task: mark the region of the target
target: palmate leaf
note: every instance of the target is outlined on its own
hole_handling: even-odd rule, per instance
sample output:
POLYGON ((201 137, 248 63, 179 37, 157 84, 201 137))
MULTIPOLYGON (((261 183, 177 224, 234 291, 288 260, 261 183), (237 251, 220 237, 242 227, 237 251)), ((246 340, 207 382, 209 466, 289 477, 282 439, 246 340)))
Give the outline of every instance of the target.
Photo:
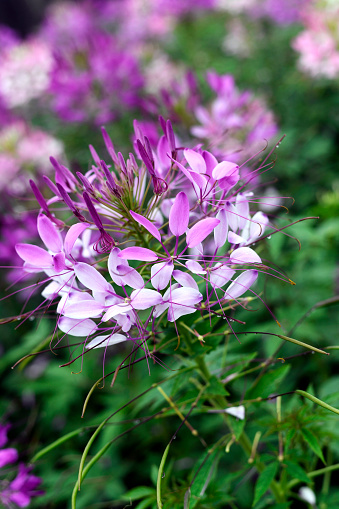
POLYGON ((285 364, 279 367, 268 371, 258 382, 256 386, 249 390, 246 396, 246 399, 252 399, 258 397, 264 398, 268 396, 276 391, 280 384, 287 375, 290 369, 290 365, 285 364))
POLYGON ((278 462, 274 462, 266 466, 266 467, 260 475, 256 483, 255 488, 254 500, 253 501, 253 507, 260 500, 269 488, 272 481, 273 481, 278 470, 279 464, 278 462))
POLYGON ((311 481, 304 469, 299 465, 296 463, 292 461, 287 461, 287 460, 283 462, 286 466, 288 475, 295 479, 298 479, 306 484, 311 482, 311 481))
POLYGON ((310 447, 315 454, 320 458, 322 462, 326 465, 325 459, 324 459, 322 451, 318 442, 318 440, 316 436, 308 429, 307 428, 303 428, 302 430, 301 428, 301 433, 304 439, 310 447))

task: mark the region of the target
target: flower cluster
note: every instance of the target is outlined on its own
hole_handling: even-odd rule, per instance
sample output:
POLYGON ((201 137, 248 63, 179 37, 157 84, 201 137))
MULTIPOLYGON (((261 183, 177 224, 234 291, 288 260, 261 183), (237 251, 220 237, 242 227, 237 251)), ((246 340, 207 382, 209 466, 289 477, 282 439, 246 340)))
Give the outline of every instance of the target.
MULTIPOLYGON (((0 88, 0 98, 8 108, 13 108, 26 105, 30 100, 41 97, 48 87, 53 61, 51 51, 48 45, 41 38, 36 38, 23 42, 7 37, 6 39, 7 43, 0 47, 0 67, 1 71, 0 88)), ((0 43, 4 36, 5 31, 1 30, 0 43)))
POLYGON ((303 10, 310 2, 310 0, 217 0, 217 5, 219 9, 224 10, 233 15, 237 15, 244 13, 252 18, 268 18, 276 23, 280 25, 288 25, 297 22, 301 20, 303 10))
MULTIPOLYGON (((10 481, 5 478, 5 479, 0 480, 0 501, 3 507, 13 508, 14 507, 28 507, 32 498, 43 494, 43 491, 37 489, 41 483, 41 479, 35 476, 30 473, 32 469, 21 463, 18 467, 18 471, 16 477, 10 481)), ((10 447, 4 448, 8 441, 7 435, 10 425, 0 425, 0 469, 17 462, 19 457, 17 449, 10 447)))
POLYGON ((143 81, 139 71, 137 62, 130 52, 124 50, 120 40, 107 31, 103 30, 98 21, 96 13, 94 8, 72 4, 65 3, 52 6, 46 19, 41 35, 48 43, 54 55, 49 91, 52 97, 52 107, 63 120, 80 122, 89 120, 93 120, 97 123, 108 122, 126 109, 130 109, 139 104, 139 94, 143 81))
POLYGON ((208 85, 215 96, 209 104, 205 105, 200 94, 196 79, 193 73, 189 72, 181 82, 172 82, 170 88, 163 89, 160 102, 165 115, 170 117, 173 122, 178 124, 179 128, 186 124, 187 132, 183 133, 184 137, 194 136, 197 143, 204 142, 210 147, 217 158, 230 160, 234 162, 244 161, 263 148, 264 140, 270 140, 277 134, 278 128, 273 114, 266 106, 262 99, 255 97, 249 90, 239 91, 231 74, 221 75, 213 71, 207 73, 206 80, 208 85))
MULTIPOLYGON (((86 349, 104 347, 124 341, 130 341, 148 355, 147 339, 160 333, 163 321, 175 322, 182 316, 197 313, 228 318, 224 311, 245 304, 248 298, 241 297, 256 283, 259 272, 268 270, 251 246, 262 237, 269 221, 265 213, 250 211, 250 203, 256 200, 240 181, 240 165, 228 160, 218 160, 211 151, 179 147, 171 123, 159 117, 163 133, 154 151, 139 124, 135 122, 135 155, 131 152, 126 160, 121 153, 116 151, 106 129, 101 130, 111 160, 109 164, 99 157, 94 148, 90 146, 93 162, 92 168, 85 174, 78 172, 75 177, 68 168, 51 158, 56 180, 45 179, 54 196, 46 201, 34 182, 32 187, 41 208, 37 222, 38 231, 44 247, 22 243, 16 244, 16 251, 24 262, 23 269, 26 273, 45 273, 44 283, 48 283, 41 293, 46 302, 38 308, 50 307, 52 300, 57 303, 57 325, 62 332, 85 338, 83 344, 86 349), (77 221, 68 227, 63 220, 65 205, 77 221)), ((267 168, 266 161, 253 174, 267 168)))
POLYGON ((59 158, 63 152, 63 144, 58 140, 42 130, 30 127, 26 122, 20 119, 13 120, 0 130, 0 191, 6 188, 19 193, 27 189, 27 173, 32 172, 36 175, 39 173, 48 171, 49 154, 53 153, 59 158), (18 179, 18 172, 25 172, 26 174, 23 180, 18 179))
POLYGON ((313 77, 332 79, 336 79, 339 75, 339 8, 335 3, 325 2, 317 2, 315 5, 306 10, 303 16, 303 20, 305 28, 294 40, 292 46, 299 54, 298 66, 301 71, 313 77))

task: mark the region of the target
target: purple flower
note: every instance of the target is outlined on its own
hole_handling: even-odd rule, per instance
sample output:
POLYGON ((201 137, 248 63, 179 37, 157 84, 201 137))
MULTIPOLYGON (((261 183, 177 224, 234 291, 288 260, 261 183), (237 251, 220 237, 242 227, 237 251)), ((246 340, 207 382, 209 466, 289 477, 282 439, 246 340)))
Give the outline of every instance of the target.
POLYGON ((44 492, 36 489, 41 483, 41 479, 35 476, 30 474, 31 469, 21 464, 19 466, 19 471, 16 477, 4 490, 0 492, 0 499, 4 506, 11 508, 14 504, 20 508, 29 506, 32 498, 43 494, 44 492))
POLYGON ((89 3, 78 6, 68 3, 60 5, 54 5, 49 11, 42 30, 42 35, 49 43, 54 55, 54 60, 49 89, 53 109, 64 121, 73 122, 94 121, 97 125, 110 121, 126 111, 140 105, 139 93, 143 83, 143 79, 139 71, 137 60, 125 47, 119 37, 115 37, 105 29, 96 8, 89 3))

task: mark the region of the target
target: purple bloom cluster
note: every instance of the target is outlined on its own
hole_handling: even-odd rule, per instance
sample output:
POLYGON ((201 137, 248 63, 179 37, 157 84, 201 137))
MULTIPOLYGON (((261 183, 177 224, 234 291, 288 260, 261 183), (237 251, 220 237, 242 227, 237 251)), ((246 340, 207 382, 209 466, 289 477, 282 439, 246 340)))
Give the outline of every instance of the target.
MULTIPOLYGON (((9 481, 6 479, 0 479, 0 501, 4 507, 12 508, 17 507, 28 507, 32 498, 43 494, 43 491, 37 489, 41 483, 41 479, 31 474, 31 468, 27 467, 23 464, 19 464, 16 476, 13 480, 9 481)), ((18 451, 14 448, 9 447, 3 448, 8 443, 7 432, 11 425, 6 425, 4 426, 0 424, 0 469, 17 462, 19 456, 18 451)))
POLYGON ((157 106, 181 129, 186 124, 187 131, 183 136, 194 135, 197 144, 202 141, 209 146, 217 158, 230 160, 236 162, 243 161, 262 149, 266 141, 270 140, 277 134, 278 128, 273 114, 266 106, 263 100, 254 96, 249 90, 241 91, 237 88, 233 76, 228 74, 220 75, 213 71, 209 71, 206 77, 206 81, 215 97, 206 106, 201 96, 195 75, 191 72, 187 73, 181 82, 171 82, 170 87, 163 89, 157 106))
POLYGON ((100 26, 99 20, 94 8, 90 4, 78 5, 65 3, 52 6, 50 10, 40 36, 48 42, 54 57, 49 89, 52 99, 52 107, 63 120, 74 122, 93 120, 97 123, 108 122, 127 109, 131 109, 140 103, 139 94, 143 82, 136 59, 127 51, 123 49, 121 41, 100 26))
MULTIPOLYGON (((269 270, 251 246, 260 239, 269 223, 268 217, 260 211, 250 211, 250 205, 255 199, 240 181, 241 165, 228 160, 218 160, 213 153, 198 147, 194 149, 179 147, 171 122, 159 117, 163 132, 154 151, 139 124, 135 122, 135 155, 131 152, 126 160, 115 148, 106 130, 102 129, 104 139, 111 161, 107 164, 90 145, 94 163, 87 173, 73 175, 68 168, 51 158, 56 180, 45 179, 54 196, 46 201, 33 181, 32 188, 41 208, 37 223, 38 231, 44 247, 22 243, 16 244, 16 251, 24 262, 23 269, 26 273, 45 273, 43 280, 47 285, 41 293, 45 301, 39 309, 57 302, 57 325, 62 332, 85 338, 83 345, 86 349, 105 347, 124 341, 130 341, 148 355, 147 339, 161 332, 163 321, 174 322, 186 314, 203 313, 210 317, 215 314, 228 319, 225 310, 248 302, 249 297, 242 297, 256 282, 259 272, 269 270), (71 211, 76 222, 68 226, 60 219, 65 217, 64 206, 71 211)), ((267 169, 265 161, 247 180, 267 169)))

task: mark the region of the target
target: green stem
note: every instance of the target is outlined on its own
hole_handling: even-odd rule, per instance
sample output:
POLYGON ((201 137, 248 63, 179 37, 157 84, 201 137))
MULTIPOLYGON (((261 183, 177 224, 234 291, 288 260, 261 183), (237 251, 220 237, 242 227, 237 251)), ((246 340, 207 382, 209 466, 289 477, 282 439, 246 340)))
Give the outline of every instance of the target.
POLYGON ((163 471, 165 463, 169 450, 170 445, 171 441, 167 446, 163 454, 159 468, 158 472, 157 481, 157 490, 156 488, 157 494, 157 505, 158 509, 162 509, 163 505, 162 506, 161 495, 161 481, 163 477, 163 471))
POLYGON ((55 441, 54 442, 38 452, 34 456, 31 460, 32 463, 36 462, 36 461, 59 445, 65 442, 71 438, 80 434, 80 433, 95 427, 96 426, 88 426, 86 427, 80 428, 74 431, 69 433, 55 441))

